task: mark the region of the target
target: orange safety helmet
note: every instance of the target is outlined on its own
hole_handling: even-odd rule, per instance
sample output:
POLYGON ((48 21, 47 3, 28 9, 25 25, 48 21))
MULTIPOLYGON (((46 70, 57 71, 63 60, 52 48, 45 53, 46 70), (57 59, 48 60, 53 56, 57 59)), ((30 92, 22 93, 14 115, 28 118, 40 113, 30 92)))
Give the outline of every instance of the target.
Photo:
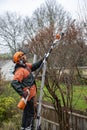
POLYGON ((23 55, 25 55, 24 52, 18 51, 20 52, 16 52, 13 57, 13 62, 15 63, 19 63, 19 62, 23 55))

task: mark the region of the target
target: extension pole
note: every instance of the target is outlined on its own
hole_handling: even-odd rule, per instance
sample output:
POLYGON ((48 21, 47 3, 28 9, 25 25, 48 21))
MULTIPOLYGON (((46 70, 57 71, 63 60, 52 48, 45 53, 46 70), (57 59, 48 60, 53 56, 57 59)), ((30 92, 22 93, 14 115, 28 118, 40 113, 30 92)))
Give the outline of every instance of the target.
POLYGON ((47 55, 46 53, 43 61, 43 62, 40 67, 36 75, 35 74, 35 78, 36 78, 41 68, 43 67, 42 80, 40 91, 39 104, 38 105, 37 116, 36 123, 35 130, 41 130, 41 125, 40 127, 41 123, 41 108, 42 102, 43 90, 45 81, 46 67, 46 61, 54 47, 56 46, 61 39, 61 36, 65 35, 64 34, 63 32, 61 35, 59 34, 56 35, 56 39, 55 39, 47 53, 47 55))
POLYGON ((36 123, 35 130, 41 130, 40 126, 41 124, 41 114, 40 116, 41 112, 41 107, 42 103, 43 91, 45 79, 46 69, 46 60, 44 59, 43 71, 42 76, 42 80, 40 90, 40 94, 38 107, 37 116, 36 123))

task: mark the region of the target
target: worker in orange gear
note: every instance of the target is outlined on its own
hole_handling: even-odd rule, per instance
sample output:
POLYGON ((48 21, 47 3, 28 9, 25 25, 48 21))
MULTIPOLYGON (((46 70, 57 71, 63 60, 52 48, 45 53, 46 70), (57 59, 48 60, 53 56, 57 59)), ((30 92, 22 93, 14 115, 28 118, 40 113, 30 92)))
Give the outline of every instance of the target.
POLYGON ((36 106, 35 107, 36 101, 35 103, 36 89, 36 84, 33 76, 32 71, 34 71, 39 68, 43 61, 43 59, 42 59, 39 61, 33 64, 29 63, 27 63, 26 56, 24 52, 18 51, 20 52, 16 52, 13 57, 13 61, 15 64, 14 73, 13 71, 14 75, 13 79, 11 83, 12 86, 19 95, 25 98, 27 97, 28 93, 26 90, 29 89, 30 93, 27 103, 23 111, 22 121, 21 130, 33 130, 33 125, 36 106))

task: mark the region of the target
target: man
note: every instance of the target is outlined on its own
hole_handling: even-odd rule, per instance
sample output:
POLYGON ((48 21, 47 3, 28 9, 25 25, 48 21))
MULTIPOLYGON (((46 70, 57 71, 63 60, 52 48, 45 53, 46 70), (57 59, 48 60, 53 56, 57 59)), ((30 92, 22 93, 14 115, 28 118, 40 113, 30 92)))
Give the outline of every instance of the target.
POLYGON ((36 106, 35 95, 36 97, 36 86, 35 81, 33 76, 32 71, 34 71, 39 68, 43 61, 42 59, 36 63, 32 64, 31 63, 27 63, 26 56, 24 53, 25 52, 18 51, 20 52, 16 52, 13 57, 13 61, 15 64, 14 72, 14 76, 12 81, 11 84, 12 86, 18 94, 26 99, 26 98, 28 94, 27 88, 29 90, 30 94, 26 105, 23 111, 22 121, 21 130, 33 130, 33 125, 36 106))

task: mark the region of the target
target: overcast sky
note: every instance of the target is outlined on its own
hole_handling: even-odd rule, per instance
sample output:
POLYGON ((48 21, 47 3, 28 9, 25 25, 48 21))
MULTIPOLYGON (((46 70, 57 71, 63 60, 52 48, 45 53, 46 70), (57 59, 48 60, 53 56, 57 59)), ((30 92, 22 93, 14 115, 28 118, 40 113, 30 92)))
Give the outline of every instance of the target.
MULTIPOLYGON (((29 15, 27 16, 32 16, 33 11, 39 7, 40 7, 40 6, 43 2, 44 4, 46 0, 0 0, 0 15, 2 15, 6 12, 8 11, 11 12, 15 12, 19 14, 24 16, 29 15)), ((84 2, 87 6, 87 0, 55 0, 59 2, 58 3, 62 5, 62 8, 63 6, 65 10, 70 12, 73 18, 76 19, 78 16, 79 11, 84 10, 83 8, 84 2)), ((0 46, 0 53, 4 52, 3 51, 3 50, 0 46)), ((6 50, 8 49, 3 49, 6 50)))
MULTIPOLYGON (((22 15, 27 15, 31 16, 34 10, 38 8, 38 6, 39 8, 41 4, 45 2, 45 0, 0 0, 0 14, 2 14, 7 11, 16 12, 22 15)), ((82 5, 83 1, 87 1, 87 0, 57 0, 58 2, 59 3, 63 6, 65 10, 69 11, 73 16, 73 17, 77 17, 76 16, 78 13, 79 9, 79 5, 83 6, 82 5)))

